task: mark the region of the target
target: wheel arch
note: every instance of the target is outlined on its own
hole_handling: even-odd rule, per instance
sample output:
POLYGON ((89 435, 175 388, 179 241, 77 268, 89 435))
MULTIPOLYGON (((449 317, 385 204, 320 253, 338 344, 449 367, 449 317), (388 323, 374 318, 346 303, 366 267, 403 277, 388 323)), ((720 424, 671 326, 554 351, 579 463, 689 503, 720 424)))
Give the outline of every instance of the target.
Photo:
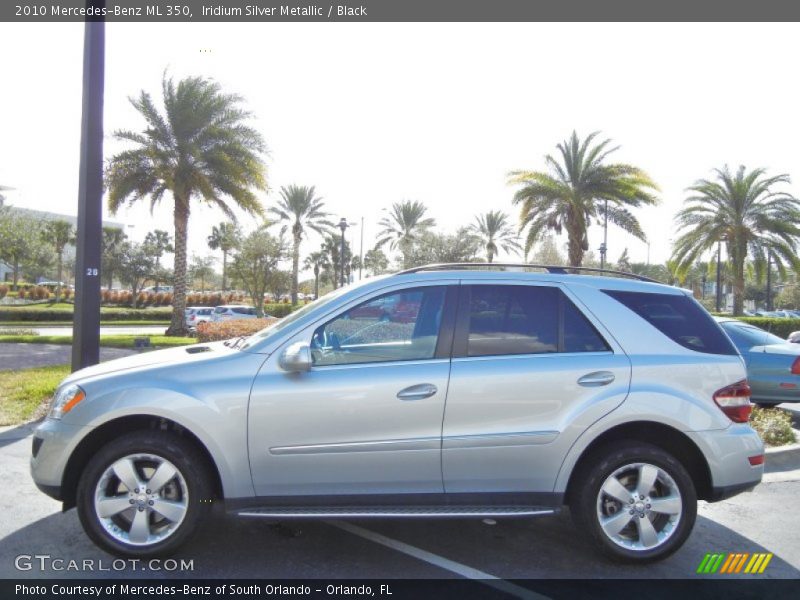
POLYGON ((583 449, 570 472, 564 495, 565 502, 569 504, 575 485, 576 475, 580 473, 582 466, 603 447, 622 441, 635 441, 654 445, 673 455, 687 470, 693 482, 699 499, 707 500, 711 498, 713 485, 710 467, 701 450, 688 436, 679 430, 665 424, 651 421, 635 421, 617 425, 601 433, 583 449))
POLYGON ((75 506, 78 481, 86 465, 96 451, 119 435, 142 430, 156 430, 169 432, 190 442, 201 454, 206 462, 211 480, 212 490, 215 499, 222 499, 224 495, 220 471, 209 450, 201 440, 187 428, 170 419, 153 415, 143 415, 122 416, 108 421, 95 428, 79 442, 71 454, 67 462, 62 479, 61 497, 65 511, 75 506))

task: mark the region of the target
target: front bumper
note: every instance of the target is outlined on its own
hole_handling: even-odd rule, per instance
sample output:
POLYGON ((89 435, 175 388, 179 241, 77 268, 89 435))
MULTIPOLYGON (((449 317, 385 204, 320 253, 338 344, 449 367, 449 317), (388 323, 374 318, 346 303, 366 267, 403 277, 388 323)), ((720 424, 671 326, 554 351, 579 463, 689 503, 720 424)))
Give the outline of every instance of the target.
POLYGON ((757 433, 747 424, 734 424, 726 429, 687 433, 703 453, 708 463, 712 483, 711 496, 707 499, 712 502, 724 499, 753 488, 761 481, 764 470, 764 464, 752 465, 749 457, 764 456, 764 446, 757 433))
POLYGON ((62 486, 65 472, 69 459, 76 447, 92 428, 66 424, 60 420, 47 418, 34 430, 32 454, 30 461, 30 467, 32 478, 39 489, 48 495, 58 500, 63 500, 62 493, 62 486))

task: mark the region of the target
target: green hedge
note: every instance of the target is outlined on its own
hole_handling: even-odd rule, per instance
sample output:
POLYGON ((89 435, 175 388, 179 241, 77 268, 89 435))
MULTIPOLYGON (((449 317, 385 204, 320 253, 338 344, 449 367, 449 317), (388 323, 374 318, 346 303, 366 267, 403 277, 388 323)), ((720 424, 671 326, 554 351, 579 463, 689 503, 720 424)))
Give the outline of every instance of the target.
POLYGON ((737 317, 737 319, 765 330, 785 339, 794 331, 800 331, 800 319, 777 318, 767 317, 737 317))
MULTIPOLYGON (((40 322, 44 321, 57 322, 72 322, 74 313, 70 310, 60 309, 46 310, 48 309, 31 310, 9 309, 0 309, 0 323, 5 321, 24 322, 40 322)), ((101 314, 101 320, 106 321, 163 321, 171 319, 172 308, 139 309, 104 308, 101 314)))
POLYGON ((292 305, 288 303, 267 303, 264 308, 264 312, 269 315, 274 317, 281 318, 286 316, 305 305, 302 304, 292 305))

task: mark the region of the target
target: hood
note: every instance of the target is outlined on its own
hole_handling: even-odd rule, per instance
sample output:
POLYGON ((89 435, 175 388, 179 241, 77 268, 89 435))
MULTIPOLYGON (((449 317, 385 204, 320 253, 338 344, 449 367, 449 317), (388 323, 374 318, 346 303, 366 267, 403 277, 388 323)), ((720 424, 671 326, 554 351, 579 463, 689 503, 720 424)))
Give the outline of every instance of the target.
POLYGON ((225 346, 223 342, 213 342, 145 352, 105 362, 76 371, 63 380, 62 385, 68 383, 79 382, 89 379, 94 379, 121 372, 156 366, 161 367, 173 364, 185 364, 204 361, 213 358, 217 358, 224 354, 235 353, 239 351, 225 346))

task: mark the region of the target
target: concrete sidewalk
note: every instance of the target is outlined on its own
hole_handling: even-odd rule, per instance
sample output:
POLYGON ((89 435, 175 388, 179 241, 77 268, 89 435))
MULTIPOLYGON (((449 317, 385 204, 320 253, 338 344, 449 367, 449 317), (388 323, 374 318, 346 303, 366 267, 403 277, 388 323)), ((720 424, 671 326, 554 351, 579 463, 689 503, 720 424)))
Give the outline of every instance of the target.
MULTIPOLYGON (((71 363, 72 346, 65 344, 12 343, 0 343, 0 370, 17 370, 26 368, 55 365, 66 365, 71 363)), ((138 353, 134 349, 111 348, 100 348, 100 356, 101 362, 138 353)))

